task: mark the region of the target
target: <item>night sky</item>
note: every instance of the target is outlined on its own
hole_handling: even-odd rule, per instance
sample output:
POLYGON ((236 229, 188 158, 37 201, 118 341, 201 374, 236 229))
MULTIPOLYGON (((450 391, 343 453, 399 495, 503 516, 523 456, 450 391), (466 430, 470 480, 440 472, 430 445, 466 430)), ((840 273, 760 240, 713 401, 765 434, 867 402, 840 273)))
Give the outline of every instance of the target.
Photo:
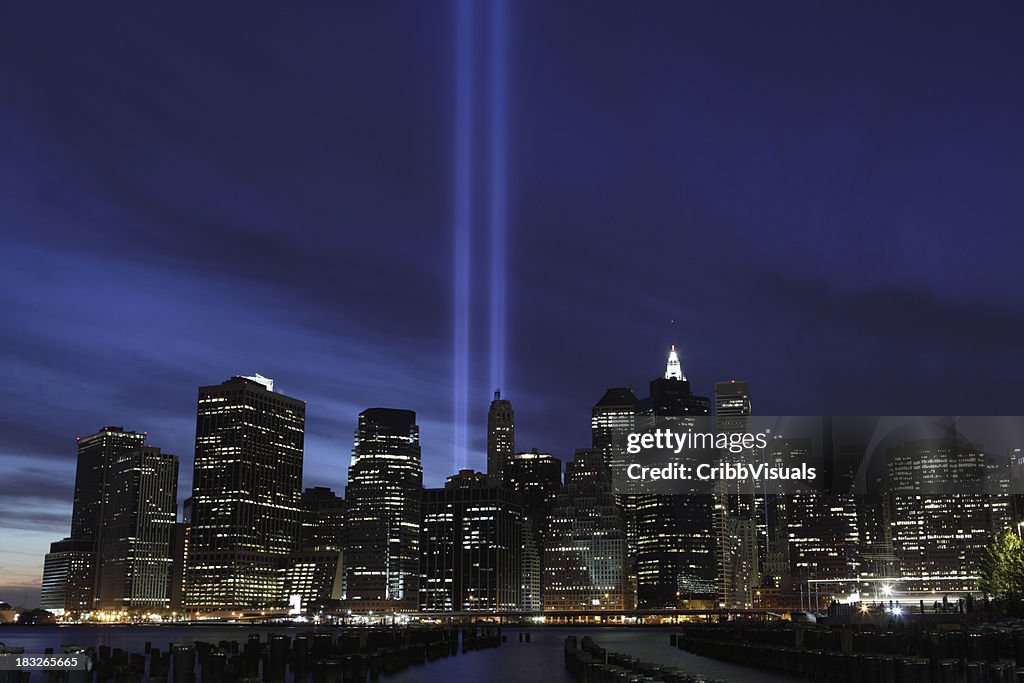
MULTIPOLYGON (((1019 4, 839 7, 834 3, 513 3, 507 18, 507 269, 505 358, 488 357, 490 143, 488 4, 475 3, 469 412, 470 465, 482 470, 492 363, 502 360, 517 420, 517 445, 568 457, 589 442, 589 409, 608 386, 633 385, 640 394, 662 370, 669 343, 677 343, 694 390, 707 396, 718 379, 747 379, 759 414, 1021 414, 1024 308, 1021 296, 1024 154, 1024 11, 1019 4)), ((110 424, 149 433, 151 443, 181 457, 182 496, 190 489, 197 386, 257 372, 274 378, 280 391, 308 401, 305 484, 343 488, 357 412, 378 405, 418 411, 427 485, 438 485, 453 469, 453 243, 456 70, 454 5, 440 2, 299 4, 213 3, 151 7, 22 2, 0 9, 0 320, 0 601, 35 603, 46 544, 69 533, 76 437, 110 424)))

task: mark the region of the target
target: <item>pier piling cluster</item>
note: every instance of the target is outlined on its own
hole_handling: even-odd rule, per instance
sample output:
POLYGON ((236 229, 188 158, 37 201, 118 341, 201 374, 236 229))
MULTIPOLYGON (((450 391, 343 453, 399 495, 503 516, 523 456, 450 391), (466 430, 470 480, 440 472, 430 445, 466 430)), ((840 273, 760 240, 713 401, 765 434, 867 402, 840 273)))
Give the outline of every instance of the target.
POLYGON ((1024 683, 1024 633, 1007 634, 996 631, 951 631, 918 629, 884 632, 861 631, 849 625, 827 628, 747 624, 689 625, 680 632, 670 635, 670 644, 693 654, 824 683, 1024 683))
MULTIPOLYGON (((500 646, 506 639, 499 627, 461 627, 370 629, 302 634, 295 636, 271 634, 264 638, 254 633, 245 641, 232 640, 213 643, 203 641, 172 643, 166 652, 146 642, 143 653, 132 653, 103 645, 96 648, 65 647, 65 652, 81 653, 90 658, 90 670, 34 672, 33 681, 45 676, 48 683, 245 683, 361 683, 445 657, 459 655, 460 645, 462 653, 500 646)), ((0 683, 28 683, 32 671, 0 671, 0 683)), ((48 648, 45 654, 53 654, 53 648, 48 648)))
POLYGON ((628 655, 608 651, 596 645, 589 636, 584 637, 578 646, 576 636, 568 636, 564 644, 564 653, 565 667, 577 683, 718 683, 676 667, 647 663, 628 655))

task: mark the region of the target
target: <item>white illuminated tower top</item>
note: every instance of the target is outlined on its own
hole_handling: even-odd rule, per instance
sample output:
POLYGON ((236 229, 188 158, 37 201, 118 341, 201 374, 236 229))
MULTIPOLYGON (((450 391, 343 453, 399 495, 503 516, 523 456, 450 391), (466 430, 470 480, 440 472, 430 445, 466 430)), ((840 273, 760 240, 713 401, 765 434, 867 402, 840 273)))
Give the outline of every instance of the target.
POLYGON ((681 366, 674 343, 671 347, 667 363, 666 371, 664 375, 665 379, 684 380, 686 379, 682 372, 681 366))
POLYGON ((273 392, 274 390, 274 379, 265 377, 258 373, 253 376, 245 376, 244 379, 248 379, 263 385, 270 391, 273 392))

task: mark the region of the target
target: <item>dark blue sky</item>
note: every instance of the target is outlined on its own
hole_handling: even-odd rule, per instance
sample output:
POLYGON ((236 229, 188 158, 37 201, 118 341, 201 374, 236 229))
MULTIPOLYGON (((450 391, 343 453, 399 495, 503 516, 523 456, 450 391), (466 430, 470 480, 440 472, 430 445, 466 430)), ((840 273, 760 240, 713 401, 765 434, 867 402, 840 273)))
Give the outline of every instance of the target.
MULTIPOLYGON (((827 3, 569 3, 515 2, 509 13, 507 396, 515 403, 519 447, 536 446, 565 458, 589 440, 589 407, 609 385, 644 385, 661 372, 668 343, 680 344, 685 371, 701 394, 720 379, 746 378, 761 414, 1020 414, 1024 304, 1021 299, 1024 55, 1020 5, 837 6, 827 3)), ((357 411, 380 404, 418 411, 428 484, 438 484, 452 468, 452 288, 454 13, 449 3, 270 5, 247 2, 154 7, 16 3, 0 9, 0 225, 2 229, 0 384, 0 599, 18 602, 38 581, 45 544, 68 533, 76 437, 111 423, 150 433, 152 443, 182 457, 182 486, 190 484, 196 386, 256 372, 276 378, 279 390, 308 401, 306 484, 342 488, 357 411)), ((481 469, 489 370, 487 327, 487 5, 478 2, 471 382, 471 464, 481 469)))

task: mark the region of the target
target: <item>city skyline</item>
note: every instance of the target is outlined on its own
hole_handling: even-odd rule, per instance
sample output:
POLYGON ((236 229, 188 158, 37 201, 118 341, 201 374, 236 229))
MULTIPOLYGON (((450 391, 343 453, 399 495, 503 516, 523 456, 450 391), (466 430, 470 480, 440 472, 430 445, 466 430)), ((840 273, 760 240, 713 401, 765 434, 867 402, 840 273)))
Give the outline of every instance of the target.
MULTIPOLYGON (((270 396, 279 396, 281 400, 295 404, 302 403, 302 413, 305 418, 305 412, 308 408, 308 402, 281 394, 280 382, 272 378, 266 377, 257 372, 254 376, 235 375, 216 386, 202 386, 198 387, 199 399, 200 422, 205 425, 204 419, 208 421, 211 415, 219 414, 225 409, 219 404, 210 405, 210 392, 224 391, 229 390, 237 385, 244 386, 250 386, 266 390, 270 396), (212 408, 215 412, 209 413, 212 408)), ((203 433, 197 431, 192 439, 193 447, 188 456, 183 459, 184 467, 175 476, 179 482, 175 499, 177 509, 181 510, 186 499, 190 500, 194 511, 195 503, 193 498, 194 474, 196 449, 200 441, 205 442, 209 438, 205 433, 205 427, 203 433)), ((162 447, 158 448, 153 444, 160 443, 159 439, 154 440, 150 439, 150 434, 146 431, 136 432, 122 424, 117 426, 106 426, 100 429, 96 434, 85 437, 85 443, 82 437, 76 437, 75 442, 81 454, 82 445, 111 435, 122 440, 131 438, 135 448, 146 450, 155 449, 158 453, 162 447)), ((672 371, 672 367, 679 368, 678 352, 675 344, 671 344, 669 348, 665 350, 668 369, 663 373, 655 373, 654 381, 665 379, 672 371)), ((353 445, 346 455, 345 474, 340 483, 327 487, 339 493, 345 490, 348 484, 348 471, 355 453, 355 448, 353 445)), ((423 487, 427 489, 443 487, 457 471, 440 471, 439 481, 429 480, 424 476, 423 487)), ((75 534, 82 533, 77 527, 89 528, 89 524, 76 521, 78 517, 69 509, 67 516, 68 520, 64 527, 71 526, 71 538, 76 538, 75 534)), ((19 589, 21 595, 34 596, 38 594, 40 585, 31 585, 25 586, 13 586, 7 589, 8 594, 18 594, 19 589)), ((310 479, 306 479, 307 469, 300 483, 302 489, 314 489, 322 484, 310 482, 324 482, 323 473, 317 473, 310 479)), ((41 574, 45 552, 33 559, 28 551, 19 552, 30 559, 26 566, 30 568, 38 562, 40 574, 37 578, 37 583, 41 583, 41 574)), ((478 462, 473 462, 471 469, 486 473, 488 466, 486 450, 477 457, 478 462)), ((507 446, 512 449, 515 454, 529 454, 531 447, 534 454, 537 450, 537 446, 525 447, 519 443, 513 442, 507 446)), ((410 412, 404 408, 376 407, 360 411, 360 416, 364 413, 375 411, 396 412, 410 412)), ((485 415, 482 420, 484 432, 490 433, 497 426, 492 421, 489 415, 485 415)), ((87 471, 92 471, 95 467, 85 470, 79 465, 75 468, 76 476, 72 477, 72 481, 77 481, 87 471)), ((492 411, 496 403, 507 406, 510 401, 506 399, 499 401, 496 394, 495 399, 489 404, 492 411)), ((48 546, 57 540, 51 534, 43 545, 48 546)), ((565 455, 562 459, 564 465, 572 460, 572 455, 565 455)), ((586 409, 580 411, 580 419, 586 423, 586 409)), ((595 428, 591 419, 586 431, 590 432, 595 428)), ((589 433, 583 443, 589 443, 593 437, 589 433)), ((575 448, 573 452, 579 451, 583 446, 575 448)), ((98 573, 99 567, 91 570, 98 573)), ((101 518, 103 513, 95 513, 101 518)), ((610 447, 610 441, 604 448, 610 447)), ((99 496, 98 491, 92 495, 99 496)), ((486 443, 487 437, 482 440, 486 443)), ((76 510, 79 505, 75 503, 76 510)), ((131 452, 125 449, 125 453, 131 452)), ((181 517, 180 513, 175 516, 181 517)))
POLYGON ((191 485, 196 387, 255 372, 276 378, 281 392, 308 402, 304 486, 344 487, 358 412, 377 406, 415 410, 422 437, 425 485, 437 487, 457 469, 453 365, 466 363, 468 467, 485 471, 487 407, 496 389, 515 406, 517 451, 538 448, 567 462, 590 441, 588 411, 609 387, 646 388, 673 342, 697 394, 711 396, 716 381, 749 381, 761 414, 1013 414, 1024 367, 1017 348, 1024 326, 1017 276, 1023 214, 1016 186, 1024 153, 1020 7, 976 8, 969 16, 937 7, 925 23, 915 9, 759 7, 648 5, 633 8, 514 5, 506 11, 507 92, 495 99, 489 90, 490 14, 480 10, 473 21, 473 63, 458 61, 454 6, 345 7, 287 12, 254 2, 243 10, 212 6, 197 23, 190 8, 125 7, 109 18, 84 6, 55 13, 30 4, 15 6, 0 31, 5 106, 0 109, 0 201, 6 262, 0 273, 0 374, 0 466, 0 600, 39 580, 38 566, 50 543, 67 534, 74 489, 75 439, 111 424, 146 433, 151 444, 182 458, 181 490, 191 485), (468 356, 453 358, 454 217, 457 73, 469 74, 474 184, 468 234, 468 356), (488 138, 495 120, 505 123, 505 269, 493 279, 488 207, 495 182, 488 138), (493 339, 493 309, 504 305, 503 336, 493 339), (505 386, 492 386, 495 366, 504 368, 505 386))
POLYGON ((591 447, 577 448, 562 477, 558 458, 513 447, 513 406, 495 395, 488 418, 489 441, 503 460, 499 475, 463 469, 446 478, 444 489, 424 485, 419 427, 413 410, 374 407, 360 412, 344 498, 303 482, 306 402, 275 391, 275 380, 257 373, 198 388, 193 490, 178 519, 178 458, 146 443, 146 435, 111 425, 77 441, 76 485, 69 537, 54 541, 44 561, 45 608, 76 613, 95 609, 238 616, 242 611, 293 609, 365 614, 425 611, 536 611, 538 588, 545 614, 577 611, 792 607, 813 582, 846 581, 857 588, 883 577, 932 590, 973 590, 985 548, 996 535, 1020 526, 1019 418, 768 417, 770 439, 741 457, 721 446, 724 457, 794 463, 820 458, 828 474, 820 488, 777 494, 750 484, 718 484, 703 495, 665 495, 666 490, 620 488, 626 433, 699 428, 701 419, 728 433, 751 431, 754 415, 748 382, 716 382, 714 401, 694 393, 671 344, 664 374, 650 381, 650 396, 638 400, 632 391, 612 387, 591 409, 591 447), (887 471, 877 484, 855 486, 856 479, 873 479, 871 463, 882 452, 887 471), (880 546, 874 539, 888 518, 893 526, 880 546), (877 562, 862 574, 862 555, 877 562), (324 515, 322 534, 309 535, 324 515))

